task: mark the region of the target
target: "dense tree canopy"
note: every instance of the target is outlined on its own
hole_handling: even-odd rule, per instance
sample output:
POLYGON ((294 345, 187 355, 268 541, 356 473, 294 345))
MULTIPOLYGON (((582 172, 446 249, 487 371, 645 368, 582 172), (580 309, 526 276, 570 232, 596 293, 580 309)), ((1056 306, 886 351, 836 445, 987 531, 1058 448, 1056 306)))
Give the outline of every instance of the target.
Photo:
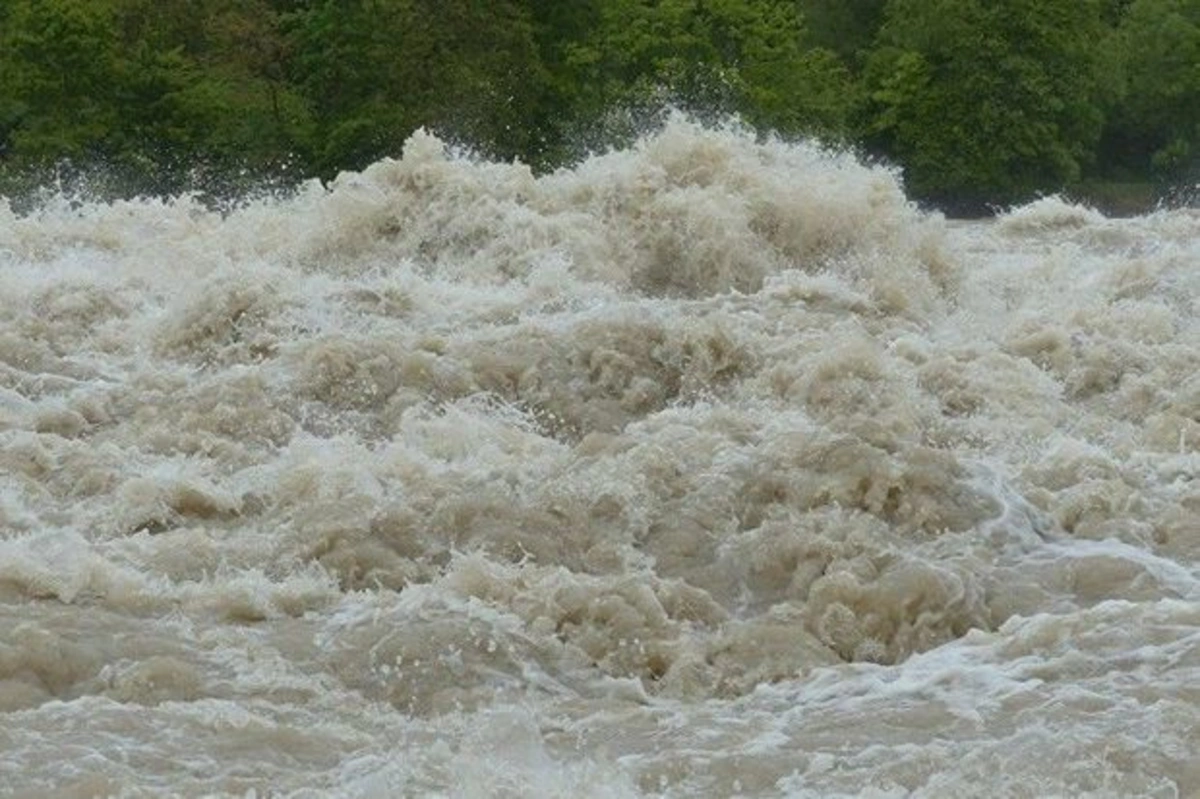
POLYGON ((150 0, 13 0, 0 35, 0 151, 6 156, 0 167, 7 183, 20 185, 20 177, 38 181, 65 163, 95 171, 115 194, 145 191, 171 192, 186 188, 229 190, 233 181, 258 181, 295 156, 306 137, 307 104, 284 80, 278 69, 283 45, 272 26, 273 12, 267 4, 241 3, 237 12, 220 0, 154 2, 150 0))
POLYGON ((1101 83, 1099 51, 1093 46, 1103 32, 1099 3, 1091 0, 892 0, 866 71, 873 107, 868 129, 911 170, 911 188, 919 194, 947 201, 985 204, 1022 199, 1044 187, 1077 182, 1094 151, 1104 121, 1099 102, 1101 83))
POLYGON ((519 156, 529 149, 532 131, 522 123, 536 104, 547 78, 537 53, 532 21, 525 5, 509 0, 317 0, 288 15, 284 27, 294 45, 290 74, 309 105, 316 125, 311 158, 318 172, 326 175, 340 168, 360 167, 387 152, 395 152, 413 129, 423 125, 436 126, 505 157, 519 156))
POLYGON ((93 189, 109 196, 194 189, 224 197, 271 179, 330 175, 396 152, 411 132, 423 125, 492 157, 519 158, 543 170, 626 139, 669 105, 712 119, 732 114, 764 133, 819 136, 834 144, 850 144, 900 164, 913 196, 953 208, 976 209, 1099 181, 1156 181, 1163 185, 1194 179, 1200 146, 1200 0, 575 0, 10 0, 0 5, 0 192, 15 197, 53 176, 90 173, 93 189))
POLYGON ((1139 144, 1134 156, 1148 157, 1153 170, 1165 177, 1194 168, 1200 148, 1200 3, 1195 0, 1136 0, 1129 7, 1120 27, 1128 57, 1126 64, 1128 83, 1126 101, 1118 111, 1117 125, 1139 144))
POLYGON ((662 0, 653 4, 635 0, 611 0, 600 5, 596 26, 569 49, 567 63, 573 74, 578 108, 594 118, 611 109, 667 101, 704 111, 738 112, 750 123, 787 133, 808 132, 836 133, 845 129, 852 105, 853 89, 849 73, 831 51, 806 45, 803 18, 796 4, 785 0, 662 0))

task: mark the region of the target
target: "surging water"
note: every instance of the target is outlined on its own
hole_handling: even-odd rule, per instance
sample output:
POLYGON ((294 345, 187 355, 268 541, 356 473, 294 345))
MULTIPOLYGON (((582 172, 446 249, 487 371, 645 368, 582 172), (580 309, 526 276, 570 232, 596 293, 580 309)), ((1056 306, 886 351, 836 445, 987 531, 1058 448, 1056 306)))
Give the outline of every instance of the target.
POLYGON ((550 176, 453 156, 433 136, 414 135, 402 159, 221 218, 187 202, 52 207, 25 219, 0 209, 0 782, 16 796, 658 796, 1196 796, 1200 783, 1200 214, 1183 210, 1119 221, 1049 198, 987 223, 951 223, 915 210, 889 173, 802 145, 766 143, 677 121, 634 147, 550 176))

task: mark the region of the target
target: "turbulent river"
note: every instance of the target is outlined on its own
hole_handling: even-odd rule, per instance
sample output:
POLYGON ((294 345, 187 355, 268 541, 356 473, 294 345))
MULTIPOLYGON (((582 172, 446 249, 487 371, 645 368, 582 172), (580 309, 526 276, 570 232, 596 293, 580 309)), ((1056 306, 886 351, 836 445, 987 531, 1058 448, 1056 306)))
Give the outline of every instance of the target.
POLYGON ((1051 197, 984 222, 949 222, 908 202, 893 173, 804 145, 769 142, 677 121, 639 143, 548 176, 456 155, 431 135, 416 133, 399 159, 221 216, 189 201, 73 205, 65 200, 23 217, 0 205, 0 793, 22 797, 337 796, 1194 797, 1200 785, 1200 213, 1180 209, 1119 221, 1051 197))

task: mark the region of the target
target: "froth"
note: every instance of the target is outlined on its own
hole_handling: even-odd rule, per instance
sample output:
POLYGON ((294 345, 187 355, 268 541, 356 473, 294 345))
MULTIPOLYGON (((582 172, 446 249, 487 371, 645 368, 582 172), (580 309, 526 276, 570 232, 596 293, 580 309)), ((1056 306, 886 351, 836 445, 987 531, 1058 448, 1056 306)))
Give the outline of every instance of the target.
POLYGON ((987 223, 949 223, 908 203, 893 173, 808 144, 756 140, 735 129, 707 130, 678 119, 636 145, 549 175, 455 155, 428 133, 414 135, 401 158, 219 216, 188 201, 45 207, 32 217, 0 216, 0 637, 0 706, 20 717, 4 746, 27 760, 17 789, 188 793, 327 790, 353 796, 414 792, 670 795, 793 794, 966 795, 989 773, 1014 793, 1195 792, 1200 778, 1179 753, 1196 749, 1188 699, 1195 634, 1200 369, 1194 213, 1172 212, 1120 221, 1050 198, 987 223), (1133 717, 1141 744, 1102 749, 1133 717), (92 776, 77 779, 60 765, 86 749, 92 776), (1093 757, 1095 772, 1059 766, 1093 757))

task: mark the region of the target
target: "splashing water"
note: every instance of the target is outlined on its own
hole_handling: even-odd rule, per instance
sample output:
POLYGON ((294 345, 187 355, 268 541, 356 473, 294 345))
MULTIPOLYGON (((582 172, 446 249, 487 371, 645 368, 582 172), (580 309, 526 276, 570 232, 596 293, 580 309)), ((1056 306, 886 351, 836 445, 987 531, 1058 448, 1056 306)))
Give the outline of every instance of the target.
POLYGON ((1117 221, 1051 197, 987 222, 947 222, 908 203, 893 174, 802 144, 769 143, 676 120, 635 146, 551 175, 449 155, 437 138, 415 134, 402 158, 221 217, 187 201, 50 206, 23 218, 0 207, 0 778, 17 796, 813 796, 1194 796, 1200 784, 1200 215, 1182 210, 1117 221))

